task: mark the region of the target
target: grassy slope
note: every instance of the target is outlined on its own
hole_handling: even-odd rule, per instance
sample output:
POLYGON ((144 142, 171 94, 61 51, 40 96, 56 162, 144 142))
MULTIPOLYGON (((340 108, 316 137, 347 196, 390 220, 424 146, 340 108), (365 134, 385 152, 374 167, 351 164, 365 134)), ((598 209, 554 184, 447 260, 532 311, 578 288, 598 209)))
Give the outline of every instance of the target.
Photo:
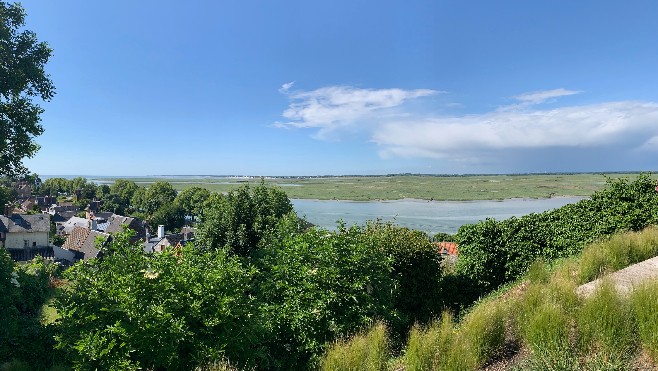
MULTIPOLYGON (((408 198, 428 200, 448 200, 452 201, 473 200, 489 200, 515 198, 546 198, 552 196, 588 196, 605 186, 605 176, 601 174, 556 174, 552 175, 494 175, 460 176, 418 176, 410 175, 363 177, 284 178, 266 178, 265 183, 280 185, 291 199, 332 199, 361 201, 376 200, 392 200, 408 198)), ((168 177, 130 178, 143 186, 158 180, 169 181, 175 188, 180 190, 194 186, 200 186, 216 192, 226 192, 238 187, 246 182, 253 184, 260 182, 259 178, 224 178, 210 177, 202 178, 168 177)), ((621 174, 610 174, 614 178, 621 174)), ((633 174, 622 174, 632 178, 633 174)))
MULTIPOLYGON (((414 327, 402 356, 389 359, 373 369, 416 370, 546 370, 655 369, 658 365, 658 312, 655 304, 658 300, 658 282, 654 281, 627 297, 619 297, 609 285, 603 287, 593 296, 587 299, 579 298, 574 291, 577 286, 608 273, 649 258, 658 255, 658 228, 652 227, 642 232, 619 234, 606 241, 588 246, 581 255, 564 260, 551 267, 536 262, 522 281, 508 286, 488 296, 475 305, 456 323, 448 313, 439 321, 426 327, 414 327)), ((354 365, 360 363, 357 358, 344 355, 365 347, 361 336, 356 343, 338 342, 330 349, 327 360, 337 353, 354 365)), ((334 369, 350 369, 351 364, 340 367, 334 365, 334 369)))

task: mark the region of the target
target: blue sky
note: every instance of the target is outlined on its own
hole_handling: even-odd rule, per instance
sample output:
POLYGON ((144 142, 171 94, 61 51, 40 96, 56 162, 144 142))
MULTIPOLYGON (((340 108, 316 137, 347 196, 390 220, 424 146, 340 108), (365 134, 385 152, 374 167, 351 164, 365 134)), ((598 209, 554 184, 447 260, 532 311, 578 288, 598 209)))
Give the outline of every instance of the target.
POLYGON ((296 175, 418 173, 481 173, 657 170, 658 143, 658 21, 657 1, 342 1, 139 1, 23 0, 27 13, 27 27, 55 50, 47 69, 58 91, 53 101, 43 104, 45 133, 36 140, 43 148, 25 164, 38 174, 126 175, 201 174, 296 175))

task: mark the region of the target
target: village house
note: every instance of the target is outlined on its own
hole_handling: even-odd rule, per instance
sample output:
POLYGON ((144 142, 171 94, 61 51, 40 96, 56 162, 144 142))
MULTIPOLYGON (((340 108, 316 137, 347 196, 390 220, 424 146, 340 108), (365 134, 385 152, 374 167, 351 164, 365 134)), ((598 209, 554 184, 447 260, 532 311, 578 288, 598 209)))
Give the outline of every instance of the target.
POLYGON ((118 215, 114 215, 107 220, 108 224, 104 230, 104 232, 109 234, 113 234, 124 231, 124 229, 128 229, 132 230, 136 233, 130 240, 131 243, 133 243, 144 239, 146 235, 146 228, 144 222, 137 218, 131 217, 127 217, 118 215))
POLYGON ((194 230, 190 227, 184 227, 180 233, 170 234, 165 234, 165 225, 158 225, 158 234, 152 238, 147 234, 145 239, 143 251, 148 253, 161 252, 168 248, 179 248, 190 242, 194 241, 194 230))
POLYGON ((87 260, 95 258, 103 256, 100 249, 112 240, 109 234, 88 228, 84 227, 76 226, 68 236, 62 248, 73 253, 73 257, 72 261, 87 260))
POLYGON ((0 247, 6 249, 15 261, 20 261, 31 260, 35 255, 40 255, 46 258, 54 258, 54 253, 52 248, 49 244, 50 222, 50 215, 46 214, 26 215, 11 213, 11 207, 5 206, 3 215, 0 218, 0 247))

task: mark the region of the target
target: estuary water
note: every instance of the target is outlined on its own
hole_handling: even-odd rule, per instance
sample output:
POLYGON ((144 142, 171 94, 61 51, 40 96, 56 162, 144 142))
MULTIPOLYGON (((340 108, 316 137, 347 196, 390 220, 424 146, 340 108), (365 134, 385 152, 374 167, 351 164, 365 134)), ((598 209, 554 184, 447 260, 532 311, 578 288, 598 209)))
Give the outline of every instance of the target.
POLYGON ((354 224, 364 225, 366 221, 380 219, 385 222, 391 221, 400 226, 423 231, 432 234, 438 232, 455 234, 461 225, 475 223, 480 220, 491 218, 502 220, 514 216, 518 217, 532 213, 538 213, 580 201, 583 197, 558 197, 547 199, 511 199, 499 201, 432 201, 416 200, 376 201, 368 202, 325 200, 315 200, 295 199, 291 200, 298 215, 307 219, 310 223, 331 230, 336 230, 338 220, 343 220, 348 227, 354 224))

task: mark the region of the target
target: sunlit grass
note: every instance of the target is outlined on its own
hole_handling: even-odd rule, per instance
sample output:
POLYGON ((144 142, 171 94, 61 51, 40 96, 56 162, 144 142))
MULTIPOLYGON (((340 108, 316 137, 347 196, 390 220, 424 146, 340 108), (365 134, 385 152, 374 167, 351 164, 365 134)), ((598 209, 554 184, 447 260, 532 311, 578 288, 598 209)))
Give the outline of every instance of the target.
POLYGON ((326 371, 356 371, 360 370, 369 371, 377 371, 386 370, 389 356, 388 351, 389 347, 385 324, 377 323, 369 331, 356 335, 349 340, 335 342, 329 349, 321 361, 320 369, 326 371))
POLYGON ((642 346, 654 361, 658 361, 658 282, 654 281, 638 288, 631 294, 630 299, 632 307, 637 323, 638 333, 642 346))

